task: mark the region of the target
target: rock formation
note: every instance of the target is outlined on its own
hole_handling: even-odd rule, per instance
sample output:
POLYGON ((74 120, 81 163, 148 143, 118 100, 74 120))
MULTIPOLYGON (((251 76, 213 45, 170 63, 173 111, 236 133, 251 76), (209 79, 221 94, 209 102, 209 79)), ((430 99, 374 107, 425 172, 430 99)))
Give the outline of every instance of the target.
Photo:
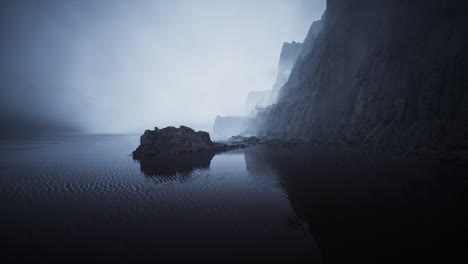
POLYGON ((168 157, 183 154, 200 152, 219 151, 223 151, 244 146, 238 145, 228 145, 211 141, 210 136, 207 132, 201 131, 195 132, 192 128, 181 126, 178 128, 172 127, 168 127, 161 129, 155 128, 155 130, 146 130, 140 139, 140 144, 137 149, 133 152, 133 157, 138 158, 147 156, 168 157))
POLYGON ((468 90, 465 86, 468 82, 468 56, 466 51, 468 34, 468 17, 465 13, 467 5, 465 1, 450 1, 428 0, 403 1, 391 0, 387 1, 355 0, 345 1, 327 0, 327 9, 321 21, 313 24, 297 62, 287 82, 281 90, 278 102, 259 115, 262 123, 258 132, 260 136, 269 137, 298 138, 322 142, 411 150, 449 150, 468 148, 468 90))

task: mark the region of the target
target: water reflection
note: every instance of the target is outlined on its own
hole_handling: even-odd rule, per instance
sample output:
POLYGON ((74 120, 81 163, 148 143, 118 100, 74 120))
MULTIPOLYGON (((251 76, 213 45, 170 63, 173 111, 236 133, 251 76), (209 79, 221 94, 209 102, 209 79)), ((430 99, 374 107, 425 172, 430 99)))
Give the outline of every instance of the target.
POLYGON ((159 157, 144 157, 136 159, 140 164, 140 171, 147 177, 156 177, 161 180, 180 180, 184 181, 189 179, 193 171, 197 169, 209 169, 214 153, 210 152, 202 152, 204 153, 184 154, 175 158, 171 157, 167 157, 163 158, 159 157))
MULTIPOLYGON (((19 145, 13 142, 0 146, 3 156, 0 160, 0 232, 5 239, 0 242, 1 252, 12 260, 28 262, 39 259, 73 260, 87 262, 91 259, 121 262, 165 262, 266 263, 320 263, 320 257, 327 263, 381 263, 387 261, 420 263, 438 256, 459 257, 465 250, 460 248, 466 238, 466 176, 455 169, 433 161, 412 161, 331 149, 293 149, 261 146, 217 155, 191 155, 174 159, 146 159, 134 161, 126 155, 138 142, 138 137, 115 137, 74 136, 44 148, 15 151, 5 150, 13 146, 32 147, 36 142, 19 145), (145 179, 142 173, 156 181, 145 179), (165 180, 172 181, 167 184, 158 183, 165 180)), ((445 260, 440 263, 456 263, 445 260)))
POLYGON ((467 219, 464 207, 467 201, 466 186, 462 170, 436 161, 408 160, 335 149, 316 149, 305 148, 296 149, 261 147, 244 151, 247 167, 253 170, 274 171, 279 175, 281 185, 287 196, 298 219, 307 223, 310 232, 317 242, 325 263, 359 263, 405 262, 410 261, 419 262, 436 258, 444 261, 464 255, 463 240, 466 236, 467 219))
MULTIPOLYGON (((70 259, 84 263, 94 260, 103 262, 146 263, 152 262, 171 263, 317 263, 317 249, 310 236, 298 229, 291 229, 286 224, 288 217, 294 214, 284 193, 278 190, 278 175, 260 175, 262 168, 258 168, 256 176, 252 178, 247 168, 242 150, 223 153, 218 155, 191 155, 175 159, 157 159, 151 158, 134 161, 127 154, 138 141, 138 137, 96 137, 87 136, 73 136, 47 148, 18 151, 8 151, 0 161, 0 209, 2 213, 0 220, 2 263, 17 262, 32 262, 38 259, 50 262, 63 262, 70 259), (158 184, 165 180, 170 180, 165 184, 158 184)), ((0 145, 1 151, 16 143, 0 145)))

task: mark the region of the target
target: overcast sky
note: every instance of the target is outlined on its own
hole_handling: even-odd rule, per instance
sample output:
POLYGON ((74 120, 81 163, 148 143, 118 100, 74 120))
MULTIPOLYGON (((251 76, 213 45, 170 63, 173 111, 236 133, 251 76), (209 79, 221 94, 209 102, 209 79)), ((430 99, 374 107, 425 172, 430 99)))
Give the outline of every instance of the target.
POLYGON ((281 46, 286 41, 303 41, 311 23, 320 18, 325 8, 325 0, 201 1, 98 0, 94 1, 76 0, 1 1, 0 16, 1 41, 0 46, 0 99, 1 121, 12 129, 30 127, 38 130, 42 126, 102 133, 139 132, 147 128, 186 124, 197 129, 209 130, 216 115, 241 115, 248 90, 269 90, 273 84, 281 46))

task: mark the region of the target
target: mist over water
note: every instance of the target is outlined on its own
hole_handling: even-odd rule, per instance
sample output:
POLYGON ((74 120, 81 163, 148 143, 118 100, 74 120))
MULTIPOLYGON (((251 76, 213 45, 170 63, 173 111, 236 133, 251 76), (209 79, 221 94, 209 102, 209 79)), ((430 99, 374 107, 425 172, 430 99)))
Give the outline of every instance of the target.
POLYGON ((230 263, 425 263, 468 263, 466 257, 468 182, 468 95, 463 87, 467 82, 467 20, 464 1, 410 1, 328 0, 324 17, 325 0, 239 0, 235 1, 199 0, 10 0, 0 2, 0 230, 0 263, 36 262, 85 263, 93 262, 230 263))
POLYGON ((302 41, 312 21, 319 19, 325 8, 325 1, 156 1, 143 0, 133 1, 114 0, 100 1, 28 1, 1 1, 0 26, 1 33, 0 52, 1 119, 13 132, 24 131, 32 128, 36 131, 127 132, 139 132, 143 129, 161 126, 186 124, 197 129, 209 130, 216 115, 241 115, 248 90, 269 90, 273 84, 281 46, 286 41, 302 41))

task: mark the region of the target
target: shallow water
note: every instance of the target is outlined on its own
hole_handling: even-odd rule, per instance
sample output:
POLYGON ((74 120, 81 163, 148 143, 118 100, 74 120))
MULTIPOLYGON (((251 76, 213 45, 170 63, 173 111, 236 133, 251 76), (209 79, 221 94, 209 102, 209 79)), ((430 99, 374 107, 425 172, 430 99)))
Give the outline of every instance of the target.
POLYGON ((326 263, 341 263, 345 261, 374 261, 416 259, 438 257, 445 259, 460 254, 466 233, 466 169, 432 160, 413 160, 335 149, 316 149, 260 146, 227 153, 184 156, 176 160, 153 159, 133 160, 129 153, 138 145, 139 136, 133 135, 75 135, 71 134, 15 140, 0 140, 1 254, 5 260, 56 260, 150 262, 185 261, 242 262, 251 261, 326 263))

